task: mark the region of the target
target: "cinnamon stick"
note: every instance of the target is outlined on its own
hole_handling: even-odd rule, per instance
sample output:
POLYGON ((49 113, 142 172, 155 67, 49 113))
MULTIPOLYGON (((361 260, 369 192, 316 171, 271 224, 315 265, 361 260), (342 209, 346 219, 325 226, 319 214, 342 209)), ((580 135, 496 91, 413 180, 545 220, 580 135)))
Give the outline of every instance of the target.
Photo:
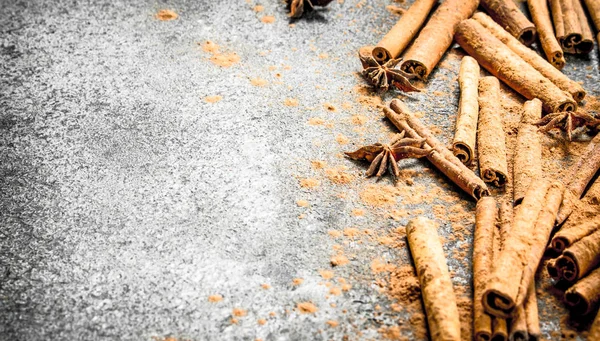
POLYGON ((550 3, 556 36, 564 52, 574 54, 589 53, 593 47, 592 33, 580 3, 580 0, 550 0, 550 3))
POLYGON ((565 194, 565 199, 557 217, 557 224, 560 225, 568 218, 572 211, 576 200, 580 199, 589 183, 600 168, 600 134, 597 134, 589 143, 585 151, 580 157, 577 162, 568 169, 564 178, 566 184, 567 190, 565 194))
POLYGON ((397 58, 404 50, 414 38, 427 18, 433 7, 437 2, 437 0, 416 0, 402 16, 398 21, 374 48, 372 52, 373 57, 382 65, 389 60, 397 58))
POLYGON ((529 337, 529 341, 538 341, 541 336, 541 331, 539 321, 539 315, 537 301, 537 296, 536 291, 535 282, 532 282, 528 290, 527 298, 524 304, 525 313, 526 317, 527 329, 527 333, 529 337))
POLYGON ((480 172, 484 181, 493 183, 496 187, 501 187, 505 185, 507 178, 507 165, 506 156, 505 135, 503 129, 501 114, 501 105, 499 101, 500 86, 497 78, 492 76, 484 77, 479 80, 479 97, 478 101, 480 109, 477 132, 478 155, 480 172))
POLYGON ((600 300, 600 268, 596 269, 576 283, 565 292, 565 301, 577 314, 584 315, 588 314, 597 307, 600 300))
POLYGON ((479 64, 519 93, 528 99, 539 98, 542 102, 544 109, 548 112, 575 111, 576 104, 571 95, 564 92, 496 38, 478 22, 472 18, 461 22, 457 27, 455 38, 461 47, 477 60, 479 64))
POLYGON ((590 329, 588 336, 588 340, 600 340, 600 312, 598 312, 590 329))
MULTIPOLYGON (((596 0, 584 0, 589 13, 596 28, 596 30, 600 31, 600 2, 596 0)), ((599 32, 597 36, 597 41, 599 41, 600 43, 600 32, 599 32)))
POLYGON ((456 300, 442 245, 439 239, 434 222, 424 217, 419 217, 410 221, 406 227, 406 233, 411 253, 419 279, 423 299, 428 322, 429 330, 431 339, 440 341, 461 340, 460 324, 456 300))
POLYGON ((519 9, 512 0, 481 0, 481 5, 490 16, 510 33, 514 37, 519 40, 523 44, 530 45, 535 41, 536 33, 536 28, 519 9))
POLYGON ((457 158, 436 138, 431 133, 410 111, 402 101, 395 99, 390 102, 390 108, 384 108, 385 115, 400 131, 405 131, 407 137, 416 138, 422 138, 426 139, 426 144, 434 150, 430 154, 426 156, 431 163, 449 178, 453 182, 470 195, 477 200, 484 196, 488 196, 489 192, 484 182, 469 169, 457 158))
POLYGON ((554 235, 550 244, 550 248, 555 252, 559 254, 576 242, 600 229, 600 216, 593 219, 577 222, 571 222, 570 220, 554 235))
POLYGON ((492 318, 484 310, 482 302, 482 298, 489 275, 490 270, 493 264, 494 244, 494 235, 498 211, 496 201, 493 197, 484 197, 479 200, 476 207, 476 222, 474 234, 473 249, 473 286, 474 290, 473 297, 473 319, 475 340, 480 341, 490 340, 492 336, 492 318))
POLYGON ((522 305, 526 297, 528 288, 534 278, 535 271, 542 256, 554 223, 555 216, 562 199, 563 186, 558 182, 551 183, 546 180, 538 179, 531 184, 521 204, 517 207, 514 221, 504 247, 501 251, 484 293, 483 304, 487 312, 498 317, 510 318, 518 306, 522 305))
MULTIPOLYGON (((511 227, 513 216, 513 205, 509 202, 505 200, 500 201, 499 214, 499 222, 498 227, 495 231, 494 258, 494 265, 496 264, 499 254, 503 248, 504 245, 511 227)), ((508 332, 508 323, 507 319, 498 317, 492 317, 492 336, 491 341, 504 341, 508 340, 509 333, 508 332)))
POLYGON ((527 47, 522 44, 484 13, 476 13, 472 18, 476 20, 499 40, 545 77, 556 85, 560 89, 569 93, 577 103, 584 99, 586 92, 580 84, 570 79, 533 50, 527 47))
POLYGON ((581 42, 575 46, 577 54, 587 54, 593 50, 593 41, 594 37, 586 15, 580 0, 572 0, 574 9, 576 11, 578 20, 579 20, 581 26, 582 38, 581 42))
POLYGON ((560 278, 568 282, 573 283, 587 274, 597 266, 600 262, 600 230, 598 230, 576 242, 565 250, 562 255, 556 259, 555 265, 560 278))
POLYGON ((564 67, 565 61, 562 49, 554 33, 554 29, 550 15, 547 0, 527 0, 528 7, 534 23, 543 49, 549 62, 555 67, 560 70, 564 67))
POLYGON ((402 71, 412 74, 421 79, 426 79, 433 69, 438 63, 447 49, 451 46, 456 26, 460 21, 470 17, 478 6, 480 0, 446 0, 436 10, 411 46, 405 54, 404 61, 401 66, 402 71))
POLYGON ((513 197, 515 206, 520 204, 532 180, 541 178, 542 173, 541 161, 542 155, 542 148, 538 128, 533 124, 540 119, 542 112, 542 104, 538 99, 525 102, 523 109, 518 131, 513 161, 513 197))
POLYGON ((510 325, 509 327, 510 331, 509 336, 509 340, 516 341, 527 341, 528 339, 527 326, 526 315, 524 307, 521 305, 516 308, 512 318, 510 321, 510 325))
POLYGON ((479 65, 475 59, 469 56, 464 56, 461 62, 458 79, 460 90, 460 96, 455 135, 453 142, 453 152, 456 157, 467 166, 473 162, 476 139, 477 125, 479 113, 478 94, 478 86, 480 70, 479 65))

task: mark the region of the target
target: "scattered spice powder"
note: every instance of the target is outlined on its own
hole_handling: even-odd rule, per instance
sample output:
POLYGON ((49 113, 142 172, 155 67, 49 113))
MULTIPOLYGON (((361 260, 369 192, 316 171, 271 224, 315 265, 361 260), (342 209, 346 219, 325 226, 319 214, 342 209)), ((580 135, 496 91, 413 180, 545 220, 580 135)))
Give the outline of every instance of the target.
POLYGON ((335 276, 334 275, 333 271, 327 270, 319 270, 319 275, 320 273, 321 277, 327 280, 331 279, 335 276))
POLYGON ((319 53, 319 58, 321 59, 325 59, 329 58, 329 55, 326 53, 321 53, 320 55, 319 53))
POLYGON ((297 200, 296 202, 297 206, 302 207, 307 207, 309 206, 309 202, 305 200, 297 200))
POLYGON ((258 78, 253 78, 250 80, 252 85, 255 86, 262 87, 267 85, 268 84, 267 80, 257 77, 258 78))
POLYGON ((314 169, 321 169, 325 167, 326 165, 327 164, 323 161, 315 160, 310 162, 312 163, 311 164, 314 169))
POLYGON ((254 6, 253 10, 258 13, 264 11, 264 6, 260 5, 255 5, 257 6, 254 6))
POLYGON ((347 257, 343 255, 336 255, 331 258, 330 261, 333 266, 341 266, 345 265, 349 263, 349 261, 347 257))
POLYGON ((351 121, 352 119, 352 123, 356 125, 364 125, 367 121, 367 117, 362 115, 353 115, 351 121))
POLYGON ((342 236, 342 232, 335 230, 329 230, 328 233, 330 236, 335 238, 340 237, 342 236))
POLYGON ((301 179, 300 182, 301 187, 312 189, 318 187, 320 183, 319 182, 318 180, 311 178, 304 178, 306 179, 301 179))
POLYGON ((240 57, 236 54, 232 52, 228 52, 228 53, 221 54, 217 54, 215 53, 210 59, 211 62, 216 65, 223 67, 230 67, 236 63, 240 61, 240 57))
POLYGON ((323 119, 314 117, 308 120, 308 124, 311 125, 315 126, 316 125, 322 125, 325 121, 323 119))
MULTIPOLYGON (((202 48, 204 52, 211 53, 218 53, 219 49, 219 46, 215 43, 211 41, 206 41, 202 44, 202 48)), ((199 42, 198 44, 200 44, 199 42)))
POLYGON ((223 297, 224 296, 220 295, 216 294, 218 295, 211 295, 208 297, 208 301, 214 303, 222 301, 223 297))
POLYGON ((396 204, 396 198, 400 193, 399 189, 389 185, 385 185, 369 184, 363 191, 359 193, 361 200, 365 203, 371 206, 378 207, 391 206, 396 204))
POLYGON ((352 215, 357 217, 359 216, 363 216, 365 215, 365 211, 362 209, 361 209, 356 208, 351 211, 351 213, 352 215))
POLYGON ((284 102, 284 105, 292 107, 298 106, 299 105, 299 101, 297 99, 291 98, 286 98, 284 102))
POLYGON ((333 104, 329 103, 325 103, 324 105, 325 109, 329 110, 327 111, 336 112, 337 110, 337 109, 333 104))
POLYGON ((339 144, 344 145, 349 143, 349 139, 344 135, 340 133, 336 136, 336 140, 339 144))
POLYGON ((161 10, 155 14, 155 18, 161 21, 165 21, 174 20, 178 18, 178 14, 171 10, 167 9, 163 9, 161 10))
POLYGON ((267 321, 265 320, 267 319, 258 319, 257 323, 260 325, 265 325, 267 321))
POLYGON ((302 302, 297 304, 297 309, 298 309, 300 313, 306 314, 309 313, 313 314, 317 312, 319 310, 318 309, 313 303, 309 302, 302 302))
POLYGON ((353 176, 345 171, 346 167, 342 166, 341 167, 335 168, 331 168, 325 169, 325 173, 329 180, 334 183, 339 184, 346 184, 351 182, 353 178, 353 176))
POLYGON ((261 287, 263 289, 267 290, 271 288, 271 287, 270 285, 265 283, 266 284, 262 284, 261 287))
POLYGON ((397 15, 403 15, 406 10, 400 7, 392 5, 389 5, 385 8, 391 13, 397 15))
POLYGON ((341 289, 337 287, 332 287, 329 292, 331 294, 335 296, 337 296, 341 295, 341 289))
MULTIPOLYGON (((299 278, 294 278, 292 281, 292 282, 294 286, 298 286, 302 284, 304 280, 305 279, 299 278)), ((272 316, 274 316, 273 314, 272 316)))
POLYGON ((326 323, 331 327, 333 328, 338 326, 340 324, 337 321, 333 320, 328 320, 326 323))
POLYGON ((243 309, 239 308, 234 308, 232 312, 232 315, 238 317, 242 317, 247 315, 247 311, 243 309))
POLYGON ((273 16, 264 16, 261 18, 261 22, 265 23, 270 24, 275 22, 275 17, 273 16))

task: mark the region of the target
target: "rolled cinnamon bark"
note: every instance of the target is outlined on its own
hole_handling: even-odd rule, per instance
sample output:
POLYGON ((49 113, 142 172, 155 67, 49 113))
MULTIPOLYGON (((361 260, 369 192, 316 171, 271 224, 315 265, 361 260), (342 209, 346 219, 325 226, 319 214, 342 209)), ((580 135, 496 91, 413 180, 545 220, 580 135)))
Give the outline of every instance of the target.
MULTIPOLYGON (((495 231, 494 246, 494 255, 493 260, 495 265, 499 256, 500 251, 502 250, 508 236, 509 230, 510 232, 513 216, 513 204, 505 200, 499 202, 499 221, 498 227, 495 231)), ((492 317, 492 336, 491 341, 508 341, 508 326, 507 319, 498 317, 492 317)))
MULTIPOLYGON (((585 3, 589 13, 596 28, 596 30, 600 31, 600 6, 600 2, 596 0, 585 0, 585 3)), ((600 42, 600 32, 599 32, 597 36, 597 41, 600 42)))
POLYGON ((565 301, 577 314, 584 315, 588 314, 597 307, 600 300, 600 268, 596 269, 576 283, 565 292, 565 301))
POLYGON ((564 92, 496 38, 477 21, 472 18, 461 22, 457 27, 455 38, 461 47, 477 60, 479 64, 519 93, 528 99, 539 98, 542 102, 544 109, 548 112, 574 111, 577 106, 571 95, 564 92))
POLYGON ((444 253, 434 222, 424 217, 419 217, 410 221, 406 227, 406 233, 411 253, 418 275, 428 323, 431 340, 461 340, 460 324, 457 304, 444 253))
POLYGON ((555 67, 560 70, 564 67, 565 61, 562 49, 554 33, 554 29, 550 15, 547 0, 527 0, 528 7, 534 23, 543 49, 549 62, 555 67))
POLYGON ((470 195, 477 200, 484 196, 488 196, 489 192, 484 182, 478 177, 459 160, 436 138, 431 133, 410 111, 399 99, 393 99, 390 104, 390 108, 384 108, 385 116, 400 130, 406 132, 407 137, 416 138, 422 138, 426 139, 426 143, 433 150, 427 157, 430 162, 443 173, 453 182, 470 195))
POLYGON ((562 90, 568 92, 577 103, 584 99, 586 92, 580 84, 570 79, 533 50, 523 45, 489 17, 485 14, 480 12, 475 14, 473 17, 477 21, 498 39, 545 77, 562 90))
POLYGON ((480 110, 477 131, 477 145, 480 173, 484 182, 490 182, 497 187, 501 187, 505 185, 507 178, 507 168, 505 138, 503 127, 501 113, 500 94, 500 87, 498 79, 492 76, 484 77, 479 80, 479 96, 478 101, 480 110))
POLYGON ((470 165, 474 158, 474 154, 476 139, 477 125, 479 113, 478 96, 478 86, 480 70, 479 65, 475 59, 469 56, 464 56, 461 62, 458 79, 460 90, 460 96, 455 135, 453 142, 453 153, 460 161, 466 165, 470 165))
POLYGON ((426 79, 433 69, 438 63, 447 49, 451 46, 456 26, 460 21, 470 17, 476 9, 480 0, 446 0, 436 10, 411 46, 404 55, 404 61, 401 66, 402 71, 412 74, 421 79, 426 79))
POLYGON ((547 180, 537 179, 531 184, 522 202, 516 209, 516 214, 504 247, 500 253, 485 290, 483 298, 483 302, 486 312, 497 317, 509 318, 518 306, 522 305, 526 297, 528 288, 533 279, 538 264, 541 258, 555 219, 555 215, 562 198, 562 191, 563 187, 559 182, 551 183, 547 180))
POLYGON ((551 249, 558 254, 562 253, 565 249, 569 247, 574 243, 600 229, 600 216, 599 216, 591 220, 587 220, 576 222, 571 222, 570 220, 554 235, 550 244, 551 249))
POLYGON ((491 341, 507 341, 508 339, 508 327, 507 320, 503 318, 493 317, 492 323, 493 331, 491 341))
POLYGON ((600 263, 600 230, 598 230, 593 233, 581 239, 566 249, 561 256, 556 259, 555 265, 560 278, 568 282, 573 283, 586 275, 600 263))
POLYGON ((590 329, 588 336, 588 340, 600 340, 600 312, 598 312, 590 329))
POLYGON ((536 28, 534 24, 529 21, 512 0, 481 0, 481 5, 490 16, 510 33, 514 37, 518 39, 523 44, 530 45, 535 41, 536 33, 536 28))
POLYGON ((560 225, 566 220, 573 210, 574 205, 574 201, 580 199, 589 183, 596 173, 600 168, 600 134, 597 134, 589 143, 585 151, 580 157, 577 162, 570 167, 567 171, 564 180, 567 185, 567 190, 565 195, 565 199, 557 217, 557 224, 560 225))
POLYGON ((510 325, 509 327, 510 331, 509 336, 509 340, 514 341, 527 341, 528 339, 527 327, 526 314, 523 304, 515 309, 515 313, 510 321, 510 325))
POLYGON ((587 54, 593 50, 593 41, 594 37, 586 15, 580 0, 572 0, 574 9, 577 14, 577 17, 581 26, 582 39, 580 43, 575 46, 576 53, 581 54, 587 54))
POLYGON ((540 178, 542 173, 541 161, 542 155, 542 150, 540 136, 538 129, 534 124, 541 118, 542 110, 542 103, 537 99, 525 102, 518 130, 517 138, 513 160, 513 197, 515 206, 520 204, 532 180, 540 178))
POLYGON ((427 18, 437 0, 416 0, 397 22, 375 47, 372 52, 373 57, 382 65, 390 59, 394 59, 398 57, 414 38, 427 18))
POLYGON ((492 197, 484 197, 479 200, 476 207, 476 222, 474 234, 473 249, 473 287, 474 291, 473 295, 473 314, 474 332, 475 340, 480 341, 488 341, 492 336, 492 317, 485 312, 482 303, 482 297, 493 263, 494 248, 493 245, 498 209, 496 204, 496 200, 492 197))
POLYGON ((556 281, 557 281, 560 279, 560 275, 556 266, 556 259, 549 259, 546 265, 547 271, 550 277, 556 281))
POLYGON ((592 33, 580 3, 579 0, 550 0, 550 3, 555 30, 556 36, 564 52, 575 54, 588 53, 593 47, 592 33))
POLYGON ((527 326, 527 333, 529 337, 529 341, 538 341, 541 336, 541 331, 539 321, 539 317, 537 301, 537 296, 536 291, 535 282, 532 282, 528 290, 527 298, 524 303, 524 307, 525 311, 527 326))

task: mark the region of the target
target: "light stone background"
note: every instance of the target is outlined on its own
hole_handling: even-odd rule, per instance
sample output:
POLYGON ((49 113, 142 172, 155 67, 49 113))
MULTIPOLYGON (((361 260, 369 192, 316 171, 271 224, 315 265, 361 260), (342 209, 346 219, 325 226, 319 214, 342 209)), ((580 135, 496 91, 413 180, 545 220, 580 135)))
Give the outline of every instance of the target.
MULTIPOLYGON (((361 178, 365 166, 340 158, 338 154, 366 142, 384 141, 390 129, 376 109, 357 104, 356 86, 364 83, 355 73, 360 67, 355 54, 359 46, 377 41, 396 18, 384 8, 390 1, 334 1, 328 8, 291 26, 281 1, 57 1, 1 1, 0 32, 0 340, 148 340, 170 336, 195 340, 276 340, 379 339, 378 328, 406 322, 408 315, 390 311, 390 300, 376 289, 369 262, 377 256, 399 264, 408 260, 406 250, 391 249, 372 243, 344 245, 351 264, 334 271, 352 284, 352 291, 330 298, 317 270, 328 269, 334 241, 326 232, 351 226, 383 232, 405 225, 408 220, 395 221, 386 217, 385 210, 366 208, 357 195, 370 181, 361 178), (228 69, 215 66, 198 43, 210 40, 239 55, 242 61, 228 69), (329 165, 346 167, 356 179, 349 185, 334 185, 310 166, 310 160, 323 160, 329 165), (181 15, 176 21, 160 22, 152 17, 161 8, 169 8, 181 15), (297 302, 311 301, 320 308, 316 314, 300 314, 294 309, 297 302), (318 178, 322 186, 313 190, 302 189, 297 182, 304 177, 318 178), (355 113, 369 117, 363 134, 349 120, 355 113), (234 326, 230 320, 234 306, 249 310, 234 326), (331 128, 306 124, 311 116, 335 123, 331 128), (261 77, 270 83, 264 87, 251 86, 250 78, 261 77), (350 145, 339 145, 334 138, 340 133, 350 138, 350 145), (217 304, 206 301, 211 294, 223 294, 224 300, 217 304), (213 104, 203 101, 208 95, 221 95, 223 100, 213 104), (267 25, 259 20, 264 15, 274 15, 277 21, 267 25), (299 99, 298 107, 283 106, 285 98, 299 99), (366 209, 365 217, 350 216, 353 208, 366 209), (296 207, 297 199, 309 200, 310 208, 296 207), (296 277, 304 278, 304 284, 295 288, 290 282, 296 277), (324 103, 334 103, 338 112, 326 111, 324 103), (326 320, 338 320, 338 328, 327 328, 326 320), (261 14, 251 10, 256 3, 265 6, 261 14), (376 304, 383 308, 380 317, 373 314, 376 304), (263 327, 255 323, 260 317, 269 320, 263 327), (273 286, 268 290, 260 289, 263 282, 273 286), (346 199, 335 196, 344 191, 346 199)), ((450 141, 457 101, 456 77, 459 59, 450 58, 432 75, 425 92, 404 97, 413 110, 426 112, 426 123, 439 125, 443 142, 450 141)), ((588 60, 567 56, 566 74, 581 81, 590 93, 598 96, 598 72, 584 67, 597 64, 597 49, 588 60)), ((470 269, 463 269, 458 259, 448 260, 456 284, 468 285, 470 269)), ((557 330, 562 312, 549 311, 542 325, 545 335, 557 330)), ((415 185, 439 187, 448 182, 443 177, 426 175, 415 179, 415 185)), ((433 219, 432 204, 446 204, 436 199, 433 203, 403 206, 407 210, 421 209, 433 219)), ((420 171, 427 162, 406 160, 400 166, 420 171)), ((470 238, 445 245, 448 254, 462 243, 470 243, 470 238)), ((450 223, 438 221, 443 237, 451 233, 450 223)), ((461 193, 465 209, 472 210, 475 204, 461 193)), ((444 193, 457 193, 454 186, 443 189, 444 193)), ((385 102, 399 94, 392 92, 384 96, 385 102)))

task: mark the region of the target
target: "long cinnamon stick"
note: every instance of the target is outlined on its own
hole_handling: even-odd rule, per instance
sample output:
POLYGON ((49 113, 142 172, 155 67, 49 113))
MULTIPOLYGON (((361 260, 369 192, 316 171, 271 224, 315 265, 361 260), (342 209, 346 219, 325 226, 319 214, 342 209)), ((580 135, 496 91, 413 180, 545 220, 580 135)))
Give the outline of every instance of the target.
MULTIPOLYGON (((495 231, 494 258, 494 265, 496 264, 499 254, 502 250, 506 242, 511 226, 513 218, 513 205, 509 202, 503 199, 499 204, 499 222, 498 227, 495 231)), ((504 318, 494 316, 492 319, 492 336, 491 341, 504 341, 508 340, 509 333, 508 321, 504 318)))
POLYGON ((595 219, 576 222, 571 223, 570 219, 555 235, 554 235, 550 244, 551 249, 558 254, 562 253, 565 249, 581 239, 595 232, 600 229, 600 216, 593 218, 595 219))
POLYGON ((542 104, 538 99, 534 99, 524 103, 523 109, 518 131, 513 161, 513 197, 515 205, 520 204, 532 180, 541 178, 542 173, 541 161, 542 155, 542 148, 538 128, 533 124, 540 119, 542 112, 542 104))
POLYGON ((492 336, 492 317, 486 313, 482 304, 482 298, 493 262, 494 247, 493 242, 498 210, 494 197, 484 197, 478 201, 476 208, 476 222, 474 234, 473 249, 473 314, 474 332, 475 340, 480 341, 490 340, 492 336))
POLYGON ((575 46, 576 53, 583 54, 587 54, 593 50, 593 41, 594 37, 586 15, 580 0, 572 0, 574 9, 577 14, 578 19, 581 27, 582 39, 580 43, 575 46))
POLYGON ((584 315, 588 314, 597 307, 600 300, 600 268, 596 269, 576 283, 565 292, 565 301, 577 314, 584 315))
POLYGON ((511 316, 517 307, 524 303, 528 288, 533 280, 535 272, 541 258, 553 226, 556 213, 562 199, 563 186, 558 182, 550 183, 549 181, 540 179, 532 182, 522 202, 516 209, 516 213, 511 230, 504 247, 500 254, 485 291, 483 301, 484 306, 487 312, 495 316, 507 318, 511 316))
POLYGON ((555 264, 558 273, 561 279, 573 283, 587 274, 597 266, 600 262, 600 230, 598 230, 576 242, 565 250, 562 255, 557 258, 555 264))
POLYGON ((509 340, 514 341, 528 341, 527 325, 526 316, 525 310, 523 305, 516 308, 512 318, 510 322, 509 331, 510 329, 509 336, 509 340))
POLYGON ((442 245, 439 239, 434 222, 424 217, 419 217, 410 221, 406 227, 406 233, 411 253, 418 275, 428 323, 431 339, 443 341, 461 340, 460 324, 456 300, 442 245))
POLYGON ((526 301, 524 302, 524 306, 526 318, 527 328, 527 333, 529 337, 529 341, 538 341, 541 336, 541 331, 539 321, 539 315, 537 301, 537 296, 536 291, 535 282, 532 282, 529 288, 526 301))
POLYGON ((507 166, 506 155, 505 136, 502 123, 500 97, 500 87, 498 79, 492 76, 484 77, 479 80, 479 98, 478 100, 480 109, 477 132, 478 157, 480 172, 484 181, 493 183, 496 187, 501 187, 505 185, 507 178, 507 166))
POLYGON ((492 18, 508 31, 511 35, 519 40, 523 44, 530 45, 535 41, 536 33, 536 28, 519 9, 512 0, 481 0, 481 5, 492 18))
POLYGON ((453 142, 453 152, 456 157, 466 165, 470 165, 474 158, 478 117, 479 117, 478 90, 478 85, 480 70, 479 65, 475 59, 469 56, 464 56, 461 62, 458 79, 460 90, 460 96, 455 135, 453 142))
POLYGON ((593 47, 592 33, 580 3, 580 0, 550 0, 550 3, 555 30, 556 36, 564 52, 575 54, 585 53, 589 53, 593 47))
POLYGON ((399 130, 404 131, 408 137, 426 139, 426 144, 434 150, 430 154, 426 156, 431 163, 449 178, 453 182, 470 195, 477 200, 490 194, 484 182, 469 169, 457 158, 436 138, 431 133, 410 111, 399 99, 393 99, 390 104, 390 108, 384 108, 385 115, 399 130))
POLYGON ((598 36, 597 34, 597 39, 600 43, 600 2, 596 0, 585 0, 585 3, 589 13, 595 26, 597 31, 599 31, 598 36))
POLYGON ((457 27, 455 38, 461 47, 477 60, 479 64, 519 93, 528 99, 538 98, 542 101, 544 109, 549 112, 575 111, 576 104, 571 95, 564 92, 496 38, 478 22, 472 18, 461 22, 457 27))
POLYGON ((418 32, 430 13, 437 0, 416 0, 402 16, 398 21, 374 48, 372 54, 375 59, 382 65, 390 59, 395 59, 400 55, 413 39, 418 32))
POLYGON ((534 23, 543 49, 546 55, 547 60, 555 67, 560 70, 564 67, 565 61, 562 49, 554 33, 554 28, 551 19, 547 0, 527 0, 528 7, 534 23))
POLYGON ((572 211, 574 206, 574 201, 580 199, 589 183, 596 173, 600 168, 600 134, 597 134, 589 143, 585 151, 580 157, 577 162, 568 169, 564 178, 566 184, 567 190, 565 194, 565 199, 557 217, 557 224, 560 225, 568 218, 572 211))
POLYGON ((533 50, 525 46, 512 36, 488 16, 482 12, 474 14, 473 18, 477 21, 498 39, 544 76, 556 85, 560 89, 567 92, 578 102, 582 101, 585 97, 586 93, 582 86, 578 83, 570 79, 533 50))
POLYGON ((412 74, 421 79, 426 79, 433 69, 438 63, 446 51, 452 43, 456 25, 461 21, 471 16, 479 4, 479 0, 446 0, 436 10, 411 46, 404 55, 404 61, 401 66, 402 71, 412 74))

